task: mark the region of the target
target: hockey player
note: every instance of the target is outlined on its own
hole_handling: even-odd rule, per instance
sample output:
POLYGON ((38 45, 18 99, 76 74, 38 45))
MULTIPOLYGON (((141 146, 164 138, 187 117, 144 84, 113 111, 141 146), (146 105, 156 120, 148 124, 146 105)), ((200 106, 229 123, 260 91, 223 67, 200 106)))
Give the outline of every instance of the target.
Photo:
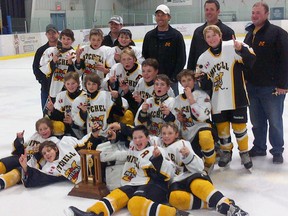
POLYGON ((96 122, 100 126, 102 130, 106 130, 108 124, 114 122, 113 117, 114 119, 114 114, 121 116, 125 115, 124 114, 124 109, 122 106, 122 99, 119 95, 117 91, 113 91, 107 92, 109 91, 100 90, 101 84, 101 80, 99 76, 95 73, 87 74, 84 81, 85 86, 87 90, 86 94, 81 95, 75 99, 72 105, 72 118, 75 124, 81 127, 87 126, 87 133, 91 132, 91 126, 96 122))
MULTIPOLYGON (((120 63, 113 65, 110 71, 107 75, 103 82, 104 89, 109 91, 108 86, 110 86, 113 90, 117 90, 121 96, 127 100, 129 105, 129 109, 133 114, 131 118, 132 119, 136 113, 138 109, 138 103, 134 100, 132 95, 139 80, 142 76, 142 72, 141 65, 137 63, 137 59, 133 50, 129 48, 122 49, 120 56, 120 63)), ((128 123, 133 124, 133 120, 128 123)))
POLYGON ((175 117, 171 111, 174 104, 175 98, 169 97, 168 92, 170 88, 170 81, 167 75, 161 74, 156 77, 154 85, 154 89, 155 95, 152 97, 144 100, 144 101, 138 110, 135 119, 135 125, 146 124, 149 130, 149 134, 157 136, 161 133, 160 132, 161 125, 165 122, 173 121, 172 122, 176 121, 175 117))
MULTIPOLYGON (((102 79, 106 76, 107 72, 108 74, 112 65, 109 62, 110 56, 113 55, 113 50, 111 47, 105 46, 101 46, 104 37, 101 29, 91 29, 89 34, 89 38, 90 44, 82 47, 81 48, 79 44, 76 52, 76 56, 75 67, 77 71, 81 74, 82 74, 82 80, 84 85, 85 76, 91 73, 95 73, 102 79)), ((85 89, 85 87, 83 84, 83 88, 85 89)))
POLYGON ((130 30, 128 29, 124 29, 122 28, 119 32, 118 39, 117 37, 118 43, 117 45, 113 47, 114 53, 114 57, 112 61, 111 60, 112 65, 113 65, 120 62, 121 58, 121 54, 124 49, 127 48, 128 48, 134 51, 136 58, 137 62, 140 64, 142 63, 144 59, 143 59, 141 51, 139 48, 137 48, 132 40, 132 34, 130 30))
POLYGON ((52 121, 47 118, 40 118, 35 124, 36 132, 26 141, 24 141, 24 131, 17 133, 17 137, 13 143, 13 147, 12 156, 10 156, 0 159, 0 189, 4 189, 12 186, 20 182, 21 176, 19 158, 25 151, 28 157, 29 158, 33 156, 37 162, 37 166, 41 168, 45 162, 39 152, 39 145, 43 142, 49 140, 57 143, 59 140, 57 137, 53 136, 52 137, 53 129, 52 121))
POLYGON ((195 78, 194 73, 190 70, 184 69, 177 75, 177 79, 181 84, 184 88, 184 93, 177 96, 175 99, 174 108, 173 106, 172 112, 180 123, 180 130, 182 138, 191 142, 194 152, 200 157, 204 159, 205 170, 210 174, 214 166, 216 155, 214 149, 214 143, 215 143, 212 131, 213 130, 209 121, 211 110, 211 104, 209 95, 205 92, 201 90, 194 90, 194 84, 195 78))
POLYGON ((100 215, 105 216, 109 216, 118 211, 126 206, 131 215, 148 215, 163 216, 188 215, 188 213, 177 210, 173 207, 161 204, 166 201, 168 182, 174 171, 173 163, 166 158, 168 157, 163 149, 157 146, 155 137, 153 142, 149 137, 148 129, 142 125, 138 125, 133 130, 133 140, 130 144, 129 152, 123 155, 126 160, 121 181, 123 185, 119 188, 114 190, 109 194, 88 208, 87 212, 84 212, 71 205, 65 215, 73 216, 95 216, 100 215))
MULTIPOLYGON (((158 71, 159 65, 157 60, 152 58, 147 58, 149 59, 145 59, 142 63, 142 76, 143 76, 138 82, 133 93, 133 97, 136 102, 137 102, 139 106, 141 105, 145 98, 149 98, 155 95, 154 90, 154 83, 156 78, 158 74, 158 71)), ((171 87, 168 91, 168 95, 171 97, 175 97, 175 95, 171 87)))
POLYGON ((64 29, 60 34, 60 40, 63 46, 59 47, 51 47, 45 50, 42 57, 40 61, 40 69, 47 77, 51 77, 51 81, 49 95, 52 99, 53 103, 56 97, 59 92, 63 90, 64 84, 63 79, 65 74, 69 71, 75 71, 74 65, 75 57, 75 52, 72 46, 72 44, 75 40, 73 31, 69 29, 64 29))
POLYGON ((176 171, 169 187, 170 192, 169 199, 169 203, 176 208, 182 210, 187 210, 205 208, 211 208, 215 209, 222 214, 232 216, 244 216, 249 214, 236 206, 233 200, 227 198, 218 190, 214 186, 209 176, 203 171, 204 165, 202 159, 195 154, 191 147, 190 142, 178 138, 179 134, 178 126, 172 123, 164 123, 161 129, 161 133, 163 148, 165 149, 169 156, 176 166, 176 171))
POLYGON ((232 153, 233 145, 231 141, 230 128, 230 122, 234 133, 235 134, 242 163, 246 169, 251 169, 253 165, 248 152, 248 137, 246 124, 247 122, 247 107, 249 103, 246 90, 243 71, 245 70, 245 67, 252 67, 256 57, 252 49, 246 45, 234 39, 229 41, 222 41, 222 33, 218 26, 210 25, 203 30, 204 37, 210 48, 200 56, 197 63, 197 69, 202 75, 203 73, 212 81, 212 120, 216 125, 220 142, 220 158, 218 162, 219 167, 226 167, 232 159, 232 153))
POLYGON ((77 72, 69 72, 64 75, 64 85, 66 90, 61 92, 57 94, 56 99, 54 105, 51 100, 48 100, 47 107, 48 112, 47 113, 49 117, 53 122, 53 124, 56 120, 58 124, 64 124, 63 127, 66 131, 58 131, 58 134, 69 136, 67 135, 73 136, 80 139, 86 134, 86 128, 82 128, 74 124, 71 113, 73 101, 80 95, 84 95, 85 92, 82 90, 80 90, 80 83, 79 76, 77 72))

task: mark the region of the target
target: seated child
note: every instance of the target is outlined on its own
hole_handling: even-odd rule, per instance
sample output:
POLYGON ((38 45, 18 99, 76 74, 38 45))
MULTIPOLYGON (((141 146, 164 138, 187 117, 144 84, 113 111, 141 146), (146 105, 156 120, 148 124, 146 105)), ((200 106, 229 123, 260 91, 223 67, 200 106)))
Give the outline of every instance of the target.
POLYGON ((134 125, 146 124, 148 128, 151 135, 159 136, 160 132, 161 125, 165 122, 175 122, 176 120, 175 116, 172 114, 171 110, 173 109, 175 98, 169 97, 168 92, 170 88, 170 81, 167 75, 161 74, 156 77, 154 84, 154 89, 155 95, 149 98, 144 100, 144 101, 138 110, 136 115, 134 125))
POLYGON ((214 166, 216 155, 214 149, 214 145, 215 143, 213 135, 217 132, 212 133, 213 130, 209 121, 211 109, 211 105, 210 98, 207 93, 201 90, 194 90, 194 83, 195 79, 194 74, 191 70, 183 69, 177 76, 178 80, 184 88, 184 93, 177 96, 175 100, 174 106, 172 112, 180 123, 180 130, 182 138, 190 142, 195 153, 200 157, 204 159, 205 170, 210 173, 214 166))
MULTIPOLYGON (((86 93, 80 89, 80 83, 79 76, 77 72, 69 72, 64 75, 64 83, 66 90, 61 92, 57 94, 55 104, 50 99, 47 104, 47 108, 48 112, 47 113, 48 117, 52 120, 54 127, 55 128, 55 124, 62 125, 60 124, 65 124, 61 127, 64 128, 64 131, 58 131, 56 135, 64 135, 69 136, 67 135, 73 136, 80 139, 86 134, 85 128, 82 128, 74 124, 71 113, 73 101, 80 95, 84 95, 86 93)), ((55 131, 54 129, 54 135, 55 131)))
POLYGON ((169 203, 175 208, 183 210, 187 210, 205 208, 211 208, 216 209, 219 213, 230 216, 240 216, 250 215, 234 204, 234 201, 226 197, 218 190, 214 186, 209 176, 204 171, 203 173, 204 165, 202 159, 196 155, 192 149, 190 142, 178 138, 179 134, 178 126, 172 123, 164 123, 161 128, 162 146, 167 152, 169 156, 176 166, 176 174, 173 178, 169 187, 170 192, 169 195, 169 203))
POLYGON ((36 132, 26 141, 24 141, 24 131, 17 133, 17 137, 14 142, 13 145, 14 148, 12 152, 12 156, 10 156, 0 159, 0 189, 4 189, 12 186, 20 182, 21 176, 19 158, 25 151, 28 158, 33 156, 37 162, 37 165, 40 169, 45 163, 39 151, 39 147, 42 142, 49 140, 56 143, 60 140, 58 138, 52 135, 53 131, 53 125, 50 119, 46 118, 42 118, 37 120, 35 124, 36 132))
POLYGON ((129 48, 124 48, 120 55, 120 63, 113 65, 110 71, 107 75, 103 82, 104 90, 108 90, 109 85, 113 90, 117 90, 121 96, 125 98, 128 102, 129 106, 129 110, 135 115, 138 109, 138 103, 134 100, 132 95, 139 80, 142 76, 142 72, 141 65, 137 61, 135 54, 133 50, 129 48))
POLYGON ((178 210, 175 208, 160 203, 168 202, 166 200, 169 180, 174 171, 174 168, 171 161, 166 159, 167 155, 162 148, 158 147, 156 143, 151 142, 147 128, 140 124, 133 129, 133 142, 130 143, 129 151, 125 154, 123 154, 123 159, 126 160, 123 171, 121 182, 122 182, 122 186, 112 191, 105 197, 104 197, 88 208, 87 212, 82 211, 73 206, 70 206, 65 215, 84 216, 111 215, 114 213, 127 206, 128 210, 131 215, 139 215, 139 211, 144 215, 167 216, 188 215, 188 213, 178 210))
MULTIPOLYGON (((159 65, 157 60, 152 58, 148 58, 142 62, 142 77, 138 82, 133 93, 133 97, 134 99, 138 104, 139 107, 143 102, 145 98, 149 98, 155 95, 154 90, 154 84, 157 74, 158 76, 158 71, 159 65)), ((171 87, 168 91, 168 95, 171 97, 175 97, 175 95, 171 87)))

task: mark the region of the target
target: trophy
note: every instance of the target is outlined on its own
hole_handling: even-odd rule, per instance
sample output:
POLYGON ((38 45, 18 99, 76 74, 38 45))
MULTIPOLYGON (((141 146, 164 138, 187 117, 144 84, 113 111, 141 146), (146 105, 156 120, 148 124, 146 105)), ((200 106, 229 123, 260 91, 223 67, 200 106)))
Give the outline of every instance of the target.
POLYGON ((68 195, 73 196, 96 199, 100 199, 107 195, 109 192, 108 188, 107 188, 105 183, 103 183, 102 178, 101 172, 100 151, 95 150, 83 149, 79 151, 79 152, 81 159, 81 161, 82 181, 74 186, 74 188, 70 191, 68 195), (89 158, 87 164, 87 156, 92 156, 92 158, 89 158), (92 171, 93 167, 94 169, 94 174, 92 171))

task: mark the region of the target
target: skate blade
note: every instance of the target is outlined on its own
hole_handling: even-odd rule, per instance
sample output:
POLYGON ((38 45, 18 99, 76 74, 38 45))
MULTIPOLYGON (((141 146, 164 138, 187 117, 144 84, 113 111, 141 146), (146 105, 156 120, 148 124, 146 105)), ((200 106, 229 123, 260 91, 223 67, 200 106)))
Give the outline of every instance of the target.
POLYGON ((230 161, 226 166, 222 167, 218 166, 220 171, 224 171, 230 168, 230 161))
POLYGON ((251 168, 247 169, 245 168, 249 174, 252 174, 253 172, 252 166, 251 168))

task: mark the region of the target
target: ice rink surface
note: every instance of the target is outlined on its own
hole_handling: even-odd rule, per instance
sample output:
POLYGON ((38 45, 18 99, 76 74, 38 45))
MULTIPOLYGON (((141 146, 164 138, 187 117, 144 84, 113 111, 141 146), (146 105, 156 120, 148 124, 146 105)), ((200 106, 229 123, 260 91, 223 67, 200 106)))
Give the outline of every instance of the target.
MULTIPOLYGON (((240 163, 240 159, 236 145, 234 145, 233 160, 229 168, 221 172, 216 164, 215 170, 211 177, 216 188, 220 190, 224 195, 235 200, 235 203, 254 216, 287 215, 288 209, 288 153, 287 149, 284 152, 284 164, 280 165, 276 165, 272 164, 272 156, 268 153, 266 157, 257 158, 253 159, 254 166, 252 174, 247 172, 240 163)), ((1 101, 0 110, 0 158, 10 155, 12 144, 17 132, 25 130, 24 138, 28 138, 35 132, 34 123, 41 117, 40 98, 40 86, 35 79, 31 68, 33 57, 28 57, 19 59, 5 60, 0 61, 0 97, 1 101)), ((67 195, 74 185, 66 182, 52 185, 41 188, 26 189, 23 185, 18 185, 2 191, 0 191, 0 216, 64 216, 63 210, 72 204, 84 210, 95 202, 95 200, 68 196, 67 195)), ((285 141, 287 147, 288 139, 288 103, 286 98, 285 104, 284 119, 285 141)), ((216 212, 211 210, 194 210, 190 214, 196 216, 221 215, 216 212)), ((249 149, 253 141, 253 137, 250 123, 248 123, 249 143, 249 149)), ((125 209, 113 215, 119 216, 130 215, 125 209)), ((190 40, 186 42, 186 48, 189 52, 190 44, 190 40)), ((272 148, 268 142, 268 149, 272 148)), ((234 136, 232 141, 235 143, 234 136)))

